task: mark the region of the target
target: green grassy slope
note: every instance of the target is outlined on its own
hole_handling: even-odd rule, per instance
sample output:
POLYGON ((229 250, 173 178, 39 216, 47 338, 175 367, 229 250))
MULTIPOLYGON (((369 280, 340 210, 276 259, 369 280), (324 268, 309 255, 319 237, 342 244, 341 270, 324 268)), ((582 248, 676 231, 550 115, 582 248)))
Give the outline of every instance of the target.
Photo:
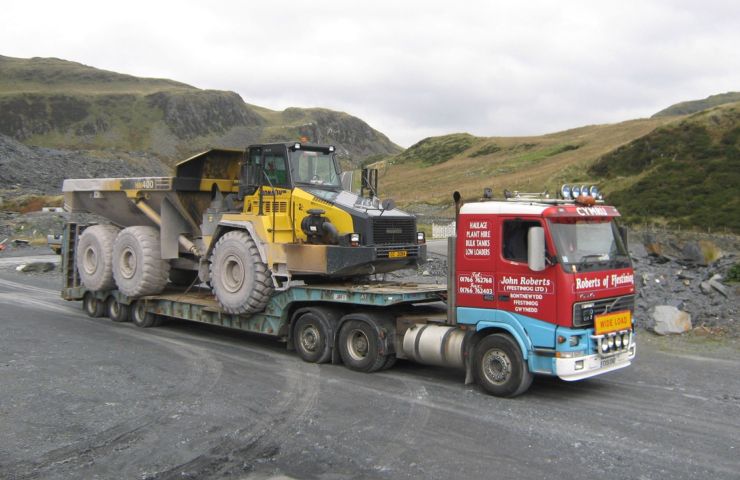
POLYGON ((654 117, 665 116, 687 115, 695 113, 718 106, 729 103, 740 102, 740 92, 729 92, 710 96, 705 99, 682 102, 671 106, 654 114, 654 117))
POLYGON ((604 179, 605 190, 611 203, 618 205, 626 219, 633 222, 665 222, 672 226, 697 227, 704 229, 725 230, 740 233, 740 102, 697 113, 679 122, 664 126, 602 157, 588 170, 592 176, 604 179))
POLYGON ((291 108, 278 112, 245 103, 237 93, 223 91, 203 90, 171 80, 142 78, 97 69, 77 63, 51 58, 20 59, 0 56, 0 132, 30 145, 70 149, 144 151, 153 153, 172 163, 196 151, 214 146, 229 147, 243 147, 251 143, 295 140, 305 136, 311 141, 335 144, 344 159, 358 163, 368 156, 394 154, 402 151, 399 147, 361 120, 348 114, 322 109, 305 109, 291 108))

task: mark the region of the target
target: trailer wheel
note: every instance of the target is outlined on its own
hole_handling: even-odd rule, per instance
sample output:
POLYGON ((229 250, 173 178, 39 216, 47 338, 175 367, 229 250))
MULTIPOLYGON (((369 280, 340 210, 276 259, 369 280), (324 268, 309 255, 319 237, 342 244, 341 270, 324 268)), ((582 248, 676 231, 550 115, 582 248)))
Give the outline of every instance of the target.
POLYGON ((350 320, 345 323, 340 332, 339 339, 339 347, 340 355, 345 365, 352 370, 367 372, 374 372, 382 368, 385 364, 387 360, 386 355, 380 355, 378 348, 379 342, 376 330, 368 324, 362 321, 354 320, 350 320))
POLYGON ((169 280, 173 285, 182 286, 191 286, 199 283, 198 279, 199 275, 197 270, 189 270, 176 268, 172 268, 169 273, 169 280))
POLYGON ((161 323, 161 319, 153 313, 147 311, 145 300, 138 300, 132 305, 130 318, 137 327, 146 328, 159 326, 161 323))
POLYGON ((329 329, 325 319, 321 318, 320 315, 313 311, 308 311, 300 316, 295 323, 293 333, 293 338, 294 346, 299 356, 305 361, 313 363, 325 363, 330 359, 331 355, 329 329))
POLYGON ((262 261, 257 247, 254 241, 246 231, 235 230, 225 233, 218 241, 210 258, 211 284, 216 297, 224 310, 229 313, 237 314, 263 311, 268 302, 273 289, 270 271, 262 261))
POLYGON ((515 397, 525 392, 532 383, 533 376, 529 370, 518 345, 510 336, 503 334, 491 334, 481 340, 475 348, 473 371, 477 383, 486 391, 494 396, 505 397, 515 397))
POLYGON ((112 270, 112 256, 114 242, 119 231, 116 227, 109 225, 93 225, 84 230, 80 237, 76 251, 76 264, 82 283, 90 290, 95 291, 111 289, 115 285, 112 270))
POLYGON ((169 276, 170 264, 165 260, 161 259, 159 231, 155 227, 141 226, 127 227, 119 233, 113 247, 113 275, 119 290, 128 297, 135 297, 158 294, 165 288, 169 276))
POLYGON ((111 296, 107 302, 107 310, 108 316, 112 321, 117 322, 126 322, 130 320, 130 309, 128 305, 118 302, 115 298, 111 296))
POLYGON ((105 303, 101 301, 91 292, 87 292, 84 296, 82 305, 84 310, 88 316, 93 317, 100 317, 104 316, 105 312, 105 303))
POLYGON ((396 364, 397 360, 397 356, 394 354, 390 354, 386 356, 386 360, 382 367, 381 366, 381 370, 386 370, 391 368, 396 364))

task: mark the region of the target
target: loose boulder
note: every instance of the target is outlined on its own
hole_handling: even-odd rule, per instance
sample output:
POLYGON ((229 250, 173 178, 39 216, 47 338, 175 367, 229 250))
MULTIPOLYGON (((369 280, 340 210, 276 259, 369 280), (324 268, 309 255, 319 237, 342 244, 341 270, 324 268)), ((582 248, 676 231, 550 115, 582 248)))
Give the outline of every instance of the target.
POLYGON ((674 306, 666 305, 660 305, 653 308, 651 314, 653 322, 652 330, 659 335, 682 334, 692 329, 691 314, 680 310, 674 306))

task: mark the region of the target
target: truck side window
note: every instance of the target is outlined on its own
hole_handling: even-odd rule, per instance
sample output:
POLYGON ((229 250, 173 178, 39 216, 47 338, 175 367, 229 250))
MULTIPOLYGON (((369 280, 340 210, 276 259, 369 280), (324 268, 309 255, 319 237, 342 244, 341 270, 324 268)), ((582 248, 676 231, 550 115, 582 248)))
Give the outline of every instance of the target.
POLYGON ((528 255, 528 232, 531 227, 541 226, 540 222, 535 221, 507 220, 503 222, 503 255, 504 259, 516 262, 526 263, 528 255))

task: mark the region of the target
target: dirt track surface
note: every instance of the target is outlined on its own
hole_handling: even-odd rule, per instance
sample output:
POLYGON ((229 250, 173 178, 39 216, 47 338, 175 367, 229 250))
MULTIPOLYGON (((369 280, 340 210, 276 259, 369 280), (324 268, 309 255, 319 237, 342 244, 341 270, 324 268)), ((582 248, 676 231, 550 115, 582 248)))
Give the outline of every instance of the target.
POLYGON ((481 393, 475 386, 465 386, 460 372, 400 362, 393 370, 369 375, 350 371, 340 366, 306 364, 274 340, 175 320, 153 330, 84 316, 78 303, 63 302, 54 276, 23 275, 4 269, 0 277, 0 478, 304 478, 327 479, 360 478, 632 478, 655 479, 737 478, 740 437, 740 355, 736 342, 678 338, 660 339, 641 332, 635 366, 578 384, 538 377, 528 393, 515 400, 498 399, 481 393))

